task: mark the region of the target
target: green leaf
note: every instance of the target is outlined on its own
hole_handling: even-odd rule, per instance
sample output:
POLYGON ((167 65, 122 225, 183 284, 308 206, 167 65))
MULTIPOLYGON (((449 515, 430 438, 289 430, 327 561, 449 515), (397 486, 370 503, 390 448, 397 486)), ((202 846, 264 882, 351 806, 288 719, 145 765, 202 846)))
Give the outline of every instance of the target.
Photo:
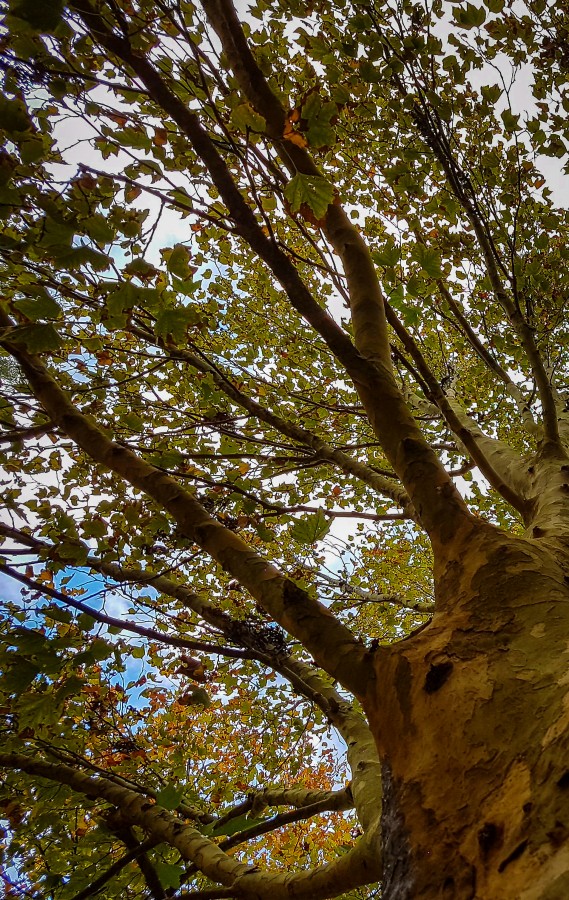
POLYGON ((36 162, 44 156, 45 149, 43 141, 40 136, 32 136, 20 141, 18 145, 20 156, 23 162, 27 164, 36 162))
POLYGON ((156 797, 156 802, 161 806, 168 810, 175 810, 183 799, 184 791, 183 787, 180 787, 173 783, 168 783, 159 791, 156 797))
POLYGON ((55 704, 60 705, 67 699, 81 693, 85 686, 85 682, 83 678, 75 675, 71 675, 64 680, 57 690, 54 695, 55 704))
POLYGON ((52 692, 47 691, 42 693, 29 693, 21 695, 18 707, 19 725, 22 729, 29 728, 36 730, 57 722, 61 713, 61 704, 54 703, 54 696, 52 692))
POLYGON ((334 200, 334 188, 324 177, 298 174, 291 179, 285 188, 284 194, 289 203, 293 212, 298 212, 305 203, 310 208, 318 220, 323 220, 328 207, 334 200))
POLYGON ((166 259, 168 271, 177 276, 182 280, 186 279, 191 275, 192 271, 190 266, 191 252, 185 245, 178 243, 170 251, 162 251, 166 259))
POLYGON ((9 135, 16 135, 28 131, 32 128, 32 121, 23 100, 10 98, 0 93, 0 127, 9 135))
POLYGON ((36 324, 34 325, 28 325, 16 326, 10 333, 10 341, 23 346, 31 353, 54 352, 60 349, 64 343, 62 338, 53 326, 49 324, 36 324))
POLYGON ((115 236, 115 231, 105 217, 100 214, 96 214, 82 221, 81 225, 84 233, 96 241, 103 244, 108 244, 112 242, 115 236))
POLYGON ((121 421, 123 423, 129 428, 134 431, 140 432, 139 431, 143 430, 144 422, 141 416, 137 413, 130 411, 126 415, 122 416, 121 421))
POLYGON ((40 32, 51 32, 55 30, 59 24, 62 18, 64 6, 63 0, 16 0, 16 2, 12 2, 10 6, 10 14, 15 17, 23 20, 34 30, 40 32))
POLYGON ((92 616, 87 613, 81 613, 77 618, 76 623, 78 628, 84 631, 91 631, 96 624, 96 620, 92 616))
POLYGON ((432 278, 436 279, 442 277, 440 253, 434 248, 428 248, 421 244, 416 244, 411 255, 413 259, 417 261, 425 274, 432 278))
POLYGON ((515 115, 509 110, 505 110, 501 113, 501 117, 505 127, 506 131, 511 132, 515 131, 520 130, 519 120, 520 116, 519 115, 515 115))
POLYGON ((267 820, 264 818, 256 818, 250 817, 246 814, 243 814, 227 821, 222 825, 217 828, 214 822, 204 830, 207 834, 230 836, 239 832, 253 827, 267 820))
POLYGON ((276 539, 274 532, 261 522, 255 524, 255 530, 259 536, 264 542, 269 543, 275 541, 276 539))
POLYGON ((176 890, 179 888, 184 870, 182 866, 158 860, 154 862, 154 868, 163 888, 176 890))
POLYGON ((458 24, 464 28, 468 29, 481 26, 485 22, 486 16, 486 10, 482 7, 478 7, 471 3, 461 3, 461 4, 453 9, 453 17, 458 24))
POLYGON ((323 103, 318 93, 314 92, 310 94, 302 108, 302 116, 307 122, 306 136, 311 146, 318 148, 326 146, 331 146, 335 143, 336 137, 335 131, 330 120, 337 115, 337 105, 330 101, 323 103))
POLYGON ((392 243, 388 243, 372 253, 373 261, 378 265, 385 267, 394 267, 399 261, 401 257, 401 253, 399 247, 392 243))
POLYGON ((60 305, 43 289, 39 288, 37 297, 33 298, 27 298, 15 301, 13 306, 29 319, 35 322, 41 319, 57 319, 61 317, 62 313, 60 305))
POLYGON ((313 544, 323 539, 328 533, 331 527, 332 521, 321 509, 318 512, 310 515, 303 519, 296 520, 290 531, 291 536, 300 543, 305 544, 313 544))
POLYGON ((188 328, 191 324, 195 322, 196 316, 194 310, 187 308, 177 308, 175 309, 164 309, 158 314, 155 325, 155 332, 160 337, 166 338, 170 335, 176 341, 182 341, 186 337, 188 328))
POLYGON ((157 273, 158 270, 151 264, 142 257, 137 257, 127 264, 124 268, 124 272, 131 275, 135 275, 144 280, 153 278, 157 273))
POLYGON ((95 271, 103 271, 109 268, 111 261, 110 257, 105 254, 90 247, 84 246, 79 246, 61 251, 54 250, 54 256, 57 262, 61 265, 72 270, 81 268, 86 265, 92 266, 95 271))
POLYGON ((20 656, 12 666, 4 672, 0 678, 0 689, 8 694, 19 694, 26 690, 41 670, 38 665, 24 657, 20 656))
POLYGON ((232 112, 230 119, 232 125, 240 131, 245 133, 249 130, 259 133, 264 133, 266 130, 266 121, 264 117, 259 114, 247 103, 239 104, 232 112))
POLYGON ((107 533, 108 530, 106 522, 100 518, 92 518, 88 519, 85 519, 83 523, 83 532, 86 537, 104 537, 107 533))
POLYGON ((70 611, 59 606, 51 605, 40 610, 41 614, 53 621, 68 624, 71 622, 73 617, 70 611))
POLYGON ((145 130, 132 127, 127 127, 120 131, 113 132, 112 136, 121 146, 130 147, 137 149, 150 150, 152 143, 151 139, 145 130))

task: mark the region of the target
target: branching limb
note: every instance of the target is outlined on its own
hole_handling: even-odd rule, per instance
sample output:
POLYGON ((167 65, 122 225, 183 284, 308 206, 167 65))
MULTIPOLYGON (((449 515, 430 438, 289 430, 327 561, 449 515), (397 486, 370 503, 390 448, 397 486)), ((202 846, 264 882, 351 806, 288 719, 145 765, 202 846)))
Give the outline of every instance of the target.
POLYGON ((193 495, 181 487, 175 479, 145 461, 130 450, 114 442, 89 418, 81 413, 59 386, 39 358, 9 341, 11 322, 5 313, 0 313, 0 324, 6 327, 2 343, 17 359, 37 398, 57 426, 65 433, 96 463, 113 471, 133 487, 148 495, 177 522, 181 532, 208 554, 227 572, 239 581, 275 621, 303 643, 322 667, 360 697, 372 670, 371 659, 349 629, 336 620, 326 608, 279 571, 240 537, 211 516, 193 495))
POLYGON ((193 862, 208 878, 233 890, 235 897, 254 900, 290 900, 291 896, 303 900, 323 900, 375 881, 380 877, 380 858, 377 833, 364 835, 349 852, 328 865, 304 872, 284 875, 263 871, 232 859, 213 842, 157 804, 149 803, 146 797, 118 786, 104 778, 93 778, 62 764, 55 764, 20 754, 0 752, 0 766, 25 772, 31 775, 65 784, 78 793, 103 799, 115 806, 124 821, 143 829, 160 843, 164 842, 177 849, 183 859, 193 862))
MULTIPOLYGON (((300 806, 290 811, 275 814, 262 822, 236 833, 219 844, 220 848, 227 851, 239 845, 285 826, 296 822, 305 821, 324 812, 340 812, 353 808, 354 803, 349 790, 344 790, 333 792, 328 792, 329 796, 319 801, 304 806, 300 806)), ((212 833, 215 835, 215 827, 212 833)))
POLYGON ((136 846, 131 849, 112 865, 88 886, 72 897, 71 900, 88 900, 88 898, 96 896, 102 889, 109 882, 115 877, 128 865, 142 854, 146 853, 157 845, 155 840, 151 838, 140 843, 136 841, 136 846))
MULTIPOLYGON (((395 480, 379 474, 369 467, 340 450, 333 447, 311 431, 278 415, 250 397, 234 385, 228 377, 202 355, 178 347, 171 341, 162 342, 155 338, 157 344, 165 349, 173 359, 179 359, 192 366, 195 370, 209 375, 220 390, 234 402, 261 421, 298 443, 311 449, 318 458, 336 465, 340 469, 366 483, 381 495, 389 498, 402 507, 408 515, 413 516, 408 497, 401 485, 395 480)), ((147 340, 150 336, 141 329, 131 326, 130 331, 147 340)))
POLYGON ((150 860, 146 850, 141 851, 141 845, 136 837, 132 827, 120 824, 113 828, 112 815, 107 818, 107 823, 112 831, 116 836, 129 850, 135 854, 134 858, 141 872, 149 892, 150 897, 154 900, 166 900, 167 895, 163 887, 156 871, 150 860))
POLYGON ((539 436, 542 430, 536 422, 520 388, 512 379, 484 345, 468 321, 458 302, 453 297, 444 282, 438 280, 437 284, 444 299, 465 336, 478 356, 490 371, 494 373, 504 384, 507 392, 516 405, 528 434, 539 436))
POLYGON ((562 455, 567 455, 560 441, 555 403, 550 380, 535 339, 535 333, 524 317, 518 305, 504 285, 500 270, 502 263, 488 226, 476 198, 476 193, 466 172, 462 170, 454 156, 442 123, 438 116, 419 89, 420 102, 414 107, 414 118, 419 132, 438 160, 446 176, 453 193, 461 205, 474 230, 485 261, 486 270, 495 298, 505 312, 524 350, 536 382, 542 409, 543 428, 546 440, 555 445, 562 455))
POLYGON ((100 623, 136 634, 162 644, 189 650, 214 653, 230 658, 243 659, 253 659, 254 655, 246 651, 242 651, 216 644, 169 635, 161 631, 143 626, 131 621, 116 617, 110 616, 87 605, 65 593, 18 572, 11 567, 0 561, 0 571, 30 589, 50 597, 63 604, 89 616, 100 623))
POLYGON ((21 428, 0 432, 0 444, 7 443, 16 443, 43 436, 53 430, 52 422, 48 422, 26 428, 21 428))
POLYGON ((385 603, 394 605, 404 609, 408 609, 417 612, 428 614, 433 613, 433 606, 430 602, 412 601, 407 600, 403 594, 385 594, 368 591, 341 578, 336 578, 319 571, 318 577, 345 594, 349 596, 354 596, 358 598, 358 603, 385 603))
MULTIPOLYGON (((348 749, 348 761, 352 778, 351 788, 358 818, 365 831, 377 821, 380 805, 377 798, 381 796, 381 777, 379 761, 370 729, 361 715, 353 710, 352 705, 312 666, 288 653, 260 651, 251 648, 251 655, 270 666, 289 682, 298 693, 319 708, 337 730, 348 749)), ((246 639, 246 630, 226 613, 219 610, 200 595, 164 575, 156 575, 135 567, 122 567, 89 554, 85 564, 118 582, 137 583, 141 585, 152 585, 156 590, 181 602, 205 621, 223 633, 227 639, 240 643, 246 639)), ((10 537, 44 553, 49 545, 25 533, 0 524, 0 533, 10 537)))
MULTIPOLYGON (((80 17, 93 39, 135 73, 145 86, 153 100, 176 123, 206 167, 213 182, 230 213, 238 233, 268 267, 285 291, 293 307, 314 328, 344 367, 355 385, 389 461, 407 489, 422 524, 436 543, 439 552, 444 553, 446 544, 442 536, 449 527, 456 532, 474 527, 474 521, 460 495, 435 454, 425 440, 399 390, 392 370, 380 290, 368 249, 359 234, 334 203, 328 207, 330 239, 339 248, 348 280, 351 284, 352 304, 362 338, 361 347, 356 347, 345 332, 314 298, 287 254, 265 233, 253 210, 247 204, 226 162, 221 156, 215 143, 196 117, 147 58, 133 49, 128 38, 110 30, 106 22, 87 0, 73 0, 71 7, 80 17)), ((305 171, 303 162, 295 159, 292 164, 297 172, 305 171)), ((278 99, 275 108, 282 119, 283 111, 278 99)), ((290 153, 305 152, 291 144, 290 153)), ((266 113, 260 110, 267 120, 273 112, 273 108, 266 113)), ((237 19, 235 25, 243 35, 237 19)))
POLYGON ((510 447, 483 434, 480 428, 463 412, 458 404, 447 397, 431 371, 416 341, 403 325, 390 305, 386 303, 388 320, 408 353, 412 358, 428 388, 431 398, 440 410, 450 428, 465 448, 488 481, 513 507, 523 514, 527 512, 525 498, 530 487, 523 458, 510 447))

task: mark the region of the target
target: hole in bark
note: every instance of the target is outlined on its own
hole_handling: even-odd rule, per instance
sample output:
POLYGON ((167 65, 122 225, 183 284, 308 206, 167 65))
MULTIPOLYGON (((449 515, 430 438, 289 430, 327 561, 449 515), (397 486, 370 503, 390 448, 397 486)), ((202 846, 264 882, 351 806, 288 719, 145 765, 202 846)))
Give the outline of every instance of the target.
POLYGON ((529 466, 527 471, 528 471, 529 474, 533 474, 535 470, 534 466, 529 466))
POLYGON ((538 538, 545 535, 545 530, 537 526, 532 529, 532 534, 534 538, 538 538))
POLYGON ((569 787, 569 770, 566 770, 557 781, 557 786, 563 790, 569 787))
POLYGON ((534 805, 530 802, 526 802, 522 807, 523 812, 525 815, 529 815, 534 805))
POLYGON ((430 694, 437 692, 449 678, 453 668, 453 664, 449 661, 431 666, 425 678, 424 690, 430 694))
POLYGON ((502 844, 503 834, 503 827, 491 822, 486 822, 478 833, 478 841, 482 856, 486 857, 492 849, 502 844))
POLYGON ((504 871, 508 865, 517 859, 522 855, 526 848, 528 844, 528 840, 524 840, 511 852, 509 856, 504 859, 499 865, 498 870, 500 873, 504 871))

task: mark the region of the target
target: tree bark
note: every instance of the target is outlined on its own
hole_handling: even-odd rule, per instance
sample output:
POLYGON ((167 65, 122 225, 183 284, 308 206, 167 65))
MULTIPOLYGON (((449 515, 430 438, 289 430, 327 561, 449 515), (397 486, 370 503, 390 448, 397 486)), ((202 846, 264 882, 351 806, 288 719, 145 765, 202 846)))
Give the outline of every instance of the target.
POLYGON ((437 611, 429 625, 397 644, 375 652, 376 679, 364 701, 383 766, 383 900, 469 900, 560 900, 569 896, 569 591, 566 560, 556 557, 534 540, 512 538, 482 523, 469 534, 453 541, 453 561, 440 567, 437 578, 437 611))

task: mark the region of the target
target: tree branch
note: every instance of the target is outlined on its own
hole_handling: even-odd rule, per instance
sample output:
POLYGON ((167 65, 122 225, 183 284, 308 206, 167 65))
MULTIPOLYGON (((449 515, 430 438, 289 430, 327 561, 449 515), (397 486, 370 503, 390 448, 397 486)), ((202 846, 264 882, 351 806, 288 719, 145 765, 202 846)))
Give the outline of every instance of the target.
MULTIPOLYGON (((359 821, 366 831, 375 824, 380 812, 381 781, 380 766, 371 731, 360 714, 355 712, 345 698, 311 666, 289 653, 260 652, 252 647, 252 655, 278 672, 301 695, 321 709, 347 746, 348 763, 352 777, 352 793, 359 821)), ((230 640, 240 643, 247 641, 247 632, 242 623, 234 620, 225 612, 217 609, 194 592, 163 575, 156 575, 134 567, 125 568, 97 558, 90 554, 85 561, 87 565, 119 582, 124 581, 152 586, 158 591, 179 600, 199 615, 204 621, 218 629, 230 640)), ((38 549, 50 548, 46 543, 0 523, 0 533, 38 549)))
MULTIPOLYGON (((177 347, 172 341, 164 341, 154 338, 156 345, 164 348, 172 358, 186 362, 198 371, 210 375, 216 386, 232 400, 256 418, 300 444, 309 448, 322 460, 332 463, 346 473, 355 477, 367 484, 380 494, 391 499, 403 508, 407 515, 413 516, 408 497, 401 485, 395 480, 379 474, 369 467, 340 450, 333 447, 311 431, 278 415, 253 399, 236 387, 228 377, 202 355, 177 347)), ((130 331, 148 341, 149 335, 141 329, 131 326, 130 331)))
POLYGON ((0 571, 30 589, 46 595, 69 607, 88 615, 100 623, 136 634, 166 645, 186 649, 217 654, 236 659, 253 659, 254 655, 246 651, 241 651, 211 643, 169 635, 154 629, 139 625, 133 622, 105 614, 73 598, 68 594, 53 588, 14 570, 9 566, 0 561, 0 571))
MULTIPOLYGON (((384 313, 376 274, 366 245, 350 223, 346 224, 335 203, 328 207, 332 243, 337 245, 353 287, 353 305, 362 311, 355 314, 363 344, 372 355, 368 358, 351 341, 345 332, 315 300, 286 253, 264 232, 253 211, 245 201, 229 169, 206 130, 147 59, 133 50, 127 38, 112 32, 88 0, 73 0, 72 7, 80 16, 93 38, 136 73, 160 108, 175 121, 205 165, 232 217, 237 231, 272 272, 287 294, 292 305, 312 326, 343 365, 356 386, 374 429, 391 464, 407 488, 422 524, 435 541, 439 552, 446 553, 447 543, 442 535, 448 530, 470 529, 475 525, 463 500, 436 455, 424 439, 399 390, 392 371, 388 343, 382 336, 384 313), (372 343, 379 341, 379 355, 373 351, 364 333, 371 328, 372 343)), ((266 118, 277 110, 279 117, 284 113, 277 100, 269 111, 259 110, 266 118)), ((296 171, 303 171, 303 163, 295 157, 293 164, 296 171)), ((291 155, 301 149, 291 144, 291 155)))
POLYGON ((291 895, 302 900, 324 900, 378 879, 380 874, 380 856, 377 845, 378 835, 364 835, 351 850, 333 862, 313 870, 286 875, 260 871, 257 867, 238 862, 225 854, 216 844, 157 804, 149 803, 146 797, 116 785, 104 778, 93 778, 62 764, 54 764, 17 753, 0 753, 0 766, 21 771, 67 785, 77 792, 106 800, 120 810, 123 821, 142 828, 158 841, 167 843, 178 850, 183 859, 194 862, 207 877, 232 889, 236 898, 247 900, 290 900, 291 895))
POLYGON ((239 581, 275 621, 303 643, 322 667, 357 695, 362 695, 373 670, 371 659, 349 630, 332 616, 328 610, 256 552, 240 537, 211 516, 192 494, 182 488, 174 478, 146 462, 130 450, 112 441, 94 422, 79 411, 60 387, 38 357, 10 342, 11 322, 4 312, 0 312, 0 324, 6 328, 1 342, 18 361, 36 397, 57 426, 95 462, 113 471, 131 485, 149 496, 173 517, 183 534, 205 551, 227 572, 239 581))
POLYGON ((499 258, 487 224, 484 219, 476 199, 476 193, 467 174, 462 170, 453 155, 441 121, 426 101, 423 92, 419 87, 420 102, 413 108, 413 116, 419 132, 440 163, 453 193, 461 205, 474 230, 485 261, 486 270, 495 298, 505 312, 520 341, 531 367, 537 386, 542 407, 542 415, 545 439, 554 445, 562 456, 568 456, 559 437, 556 407, 549 377, 535 340, 534 332, 523 316, 518 306, 505 289, 498 267, 499 258))
POLYGON ((460 408, 458 404, 449 400, 431 371, 416 341, 403 325, 390 305, 386 302, 386 310, 389 323, 414 361, 429 390, 430 396, 440 410, 452 431, 464 446, 482 473, 490 483, 513 507, 524 515, 528 512, 525 498, 529 485, 523 459, 510 447, 483 434, 481 430, 460 408))
POLYGON ((85 900, 96 895, 104 886, 123 870, 126 866, 140 855, 157 846, 155 839, 151 838, 141 843, 137 842, 136 846, 131 849, 112 865, 107 870, 88 886, 75 895, 71 900, 85 900))

